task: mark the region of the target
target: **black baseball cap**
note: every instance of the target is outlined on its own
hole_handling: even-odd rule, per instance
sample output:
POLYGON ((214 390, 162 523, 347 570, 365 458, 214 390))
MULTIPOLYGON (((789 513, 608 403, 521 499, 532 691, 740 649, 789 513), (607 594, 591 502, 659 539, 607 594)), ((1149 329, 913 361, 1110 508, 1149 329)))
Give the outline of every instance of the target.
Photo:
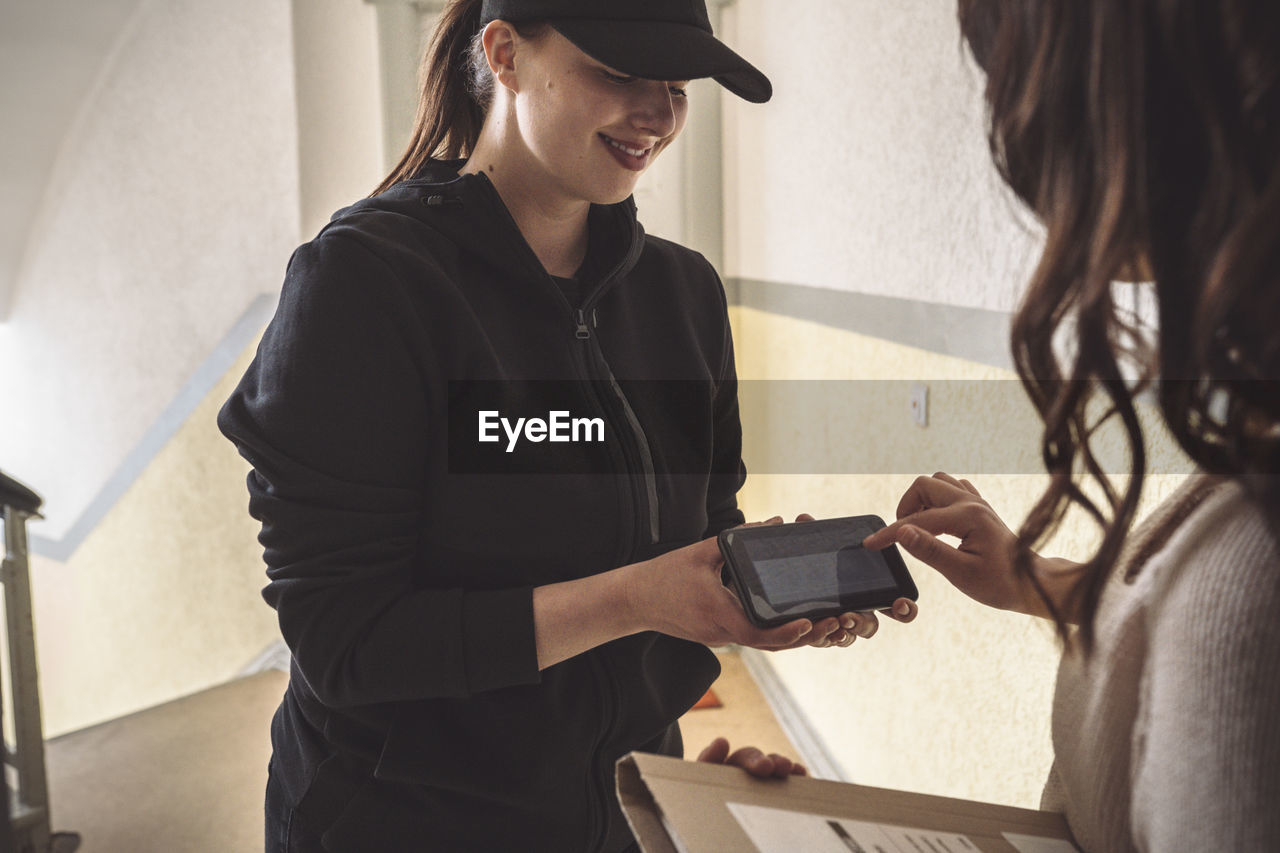
POLYGON ((544 21, 593 58, 621 72, 638 77, 661 80, 685 80, 711 77, 735 94, 752 103, 769 101, 773 90, 768 77, 714 37, 704 0, 483 0, 481 23, 499 19, 517 23, 525 21, 544 21))

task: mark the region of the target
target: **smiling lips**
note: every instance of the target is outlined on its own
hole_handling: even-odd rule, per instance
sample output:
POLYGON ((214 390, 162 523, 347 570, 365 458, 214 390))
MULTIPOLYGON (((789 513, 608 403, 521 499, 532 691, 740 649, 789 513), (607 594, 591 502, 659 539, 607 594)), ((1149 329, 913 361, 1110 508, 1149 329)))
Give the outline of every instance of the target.
POLYGON ((600 138, 606 143, 611 154, 626 168, 633 171, 641 171, 646 167, 654 147, 644 148, 638 148, 619 141, 601 133, 600 138))

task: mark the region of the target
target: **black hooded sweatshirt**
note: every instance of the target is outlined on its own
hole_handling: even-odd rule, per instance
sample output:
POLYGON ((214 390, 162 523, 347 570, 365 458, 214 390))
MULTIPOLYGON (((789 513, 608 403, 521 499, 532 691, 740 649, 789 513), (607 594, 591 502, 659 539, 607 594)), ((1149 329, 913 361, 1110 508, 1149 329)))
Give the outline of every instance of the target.
POLYGON ((701 645, 648 631, 620 639, 538 672, 531 589, 641 561, 742 523, 735 496, 745 477, 732 349, 723 289, 713 268, 697 253, 643 233, 632 201, 591 208, 586 299, 573 306, 528 246, 487 177, 457 174, 457 164, 433 163, 422 175, 343 210, 290 260, 278 308, 251 365, 218 417, 219 427, 249 462, 250 513, 259 521, 269 584, 263 589, 293 656, 289 686, 272 724, 273 768, 302 822, 333 851, 507 850, 618 851, 632 842, 614 793, 614 763, 630 750, 682 754, 677 718, 699 699, 720 671, 715 656, 701 645), (548 388, 578 416, 602 419, 605 441, 591 445, 524 442, 518 453, 477 442, 476 410, 528 411, 530 389, 548 388))

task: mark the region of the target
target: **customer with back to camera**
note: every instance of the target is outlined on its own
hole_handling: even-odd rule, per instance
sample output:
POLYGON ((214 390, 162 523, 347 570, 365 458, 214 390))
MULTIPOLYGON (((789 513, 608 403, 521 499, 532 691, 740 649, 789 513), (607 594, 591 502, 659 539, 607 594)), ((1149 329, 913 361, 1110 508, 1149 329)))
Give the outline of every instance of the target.
POLYGON ((964 36, 987 77, 991 148, 1001 175, 1046 227, 1044 254, 1013 321, 1013 349, 1017 371, 1045 423, 1042 449, 1051 483, 1016 535, 1006 527, 970 482, 941 474, 917 479, 898 505, 899 520, 865 540, 869 548, 897 542, 980 603, 1055 619, 1066 646, 1058 677, 1052 725, 1055 761, 1042 806, 1064 812, 1076 839, 1085 851, 1280 851, 1280 550, 1280 342, 1274 327, 1280 312, 1280 7, 1271 0, 1024 0, 961 0, 960 20, 964 36), (1134 409, 1138 387, 1123 379, 1122 364, 1132 359, 1153 378, 1164 423, 1201 470, 1130 533, 1144 476, 1146 439, 1134 409), (1099 395, 1123 425, 1133 463, 1127 484, 1116 490, 1094 463, 1089 433, 1099 395), (1080 565, 1034 553, 1073 504, 1100 522, 1103 540, 1094 556, 1080 565), (1159 311, 1158 341, 1148 347, 1113 303, 1112 280, 1149 280, 1159 311), (1100 506, 1072 475, 1084 466, 1103 499, 1100 506), (958 536, 958 548, 936 538, 958 536))
POLYGON ((221 413, 219 424, 250 462, 250 510, 259 520, 270 582, 265 590, 293 656, 288 690, 273 722, 266 827, 268 851, 621 850, 634 844, 613 795, 613 763, 631 749, 681 755, 678 717, 704 693, 720 669, 705 644, 844 646, 875 629, 874 613, 755 629, 721 581, 716 532, 743 522, 735 497, 744 479, 735 377, 723 289, 710 264, 688 249, 643 234, 630 197, 639 175, 682 129, 687 109, 684 80, 709 76, 751 102, 770 98, 769 80, 712 36, 703 0, 463 0, 448 4, 424 66, 423 95, 411 148, 374 197, 346 209, 292 258, 279 306, 252 365, 221 413), (482 393, 517 393, 528 380, 578 380, 581 406, 607 420, 612 450, 566 454, 567 473, 529 476, 456 472, 450 455, 467 436, 446 436, 450 408, 482 393), (701 409, 626 397, 626 380, 696 380, 710 390, 701 409))

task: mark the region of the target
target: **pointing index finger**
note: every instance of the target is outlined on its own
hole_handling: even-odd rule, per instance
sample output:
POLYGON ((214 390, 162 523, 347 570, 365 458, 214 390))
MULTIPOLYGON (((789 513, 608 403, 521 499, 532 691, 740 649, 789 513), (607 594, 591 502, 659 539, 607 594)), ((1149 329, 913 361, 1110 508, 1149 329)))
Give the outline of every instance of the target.
POLYGON ((899 519, 865 538, 864 547, 878 549, 886 547, 892 543, 898 543, 909 549, 913 544, 907 537, 912 536, 910 528, 917 528, 931 535, 950 535, 964 540, 972 531, 975 523, 975 504, 959 502, 944 506, 936 506, 921 510, 899 519))
POLYGON ((893 524, 880 529, 864 538, 862 544, 864 548, 871 550, 879 550, 884 548, 893 543, 895 539, 896 528, 901 522, 894 522, 893 524))
POLYGON ((945 507, 958 501, 970 498, 974 496, 946 473, 939 472, 932 476, 918 476, 899 502, 896 513, 898 520, 920 511, 933 507, 945 507))

